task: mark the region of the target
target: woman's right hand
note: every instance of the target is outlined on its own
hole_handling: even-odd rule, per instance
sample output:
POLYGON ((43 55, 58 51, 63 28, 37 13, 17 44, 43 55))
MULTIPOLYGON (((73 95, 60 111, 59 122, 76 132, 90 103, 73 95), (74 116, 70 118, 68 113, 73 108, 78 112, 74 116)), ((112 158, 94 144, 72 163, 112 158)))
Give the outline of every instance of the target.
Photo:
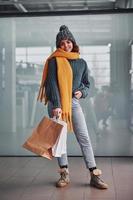
POLYGON ((62 113, 62 109, 60 108, 56 108, 54 109, 53 110, 53 116, 60 117, 62 113))

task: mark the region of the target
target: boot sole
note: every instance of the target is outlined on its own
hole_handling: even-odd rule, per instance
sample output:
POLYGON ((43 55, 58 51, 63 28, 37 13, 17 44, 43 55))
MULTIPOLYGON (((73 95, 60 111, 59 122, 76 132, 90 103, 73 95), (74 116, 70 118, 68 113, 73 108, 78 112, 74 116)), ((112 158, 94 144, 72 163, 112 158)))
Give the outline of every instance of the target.
POLYGON ((57 189, 58 188, 62 188, 67 186, 71 183, 69 182, 64 185, 60 185, 56 184, 57 189))
POLYGON ((108 185, 107 187, 103 187, 98 185, 96 185, 92 183, 89 184, 91 185, 89 186, 94 187, 98 189, 105 190, 103 189, 108 189, 108 185))

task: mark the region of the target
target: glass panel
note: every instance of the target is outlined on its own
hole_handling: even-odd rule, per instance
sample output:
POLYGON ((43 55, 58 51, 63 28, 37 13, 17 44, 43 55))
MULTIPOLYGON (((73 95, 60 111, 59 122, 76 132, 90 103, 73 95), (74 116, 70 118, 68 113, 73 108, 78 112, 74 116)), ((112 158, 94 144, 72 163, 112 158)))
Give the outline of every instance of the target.
POLYGON ((17 57, 19 55, 25 55, 26 53, 26 48, 16 48, 16 53, 17 57))
POLYGON ((129 116, 130 114, 129 123, 129 127, 132 132, 133 132, 133 45, 131 45, 131 67, 130 72, 129 72, 131 77, 130 88, 130 105, 129 116))
MULTIPOLYGON (((80 48, 80 55, 87 63, 89 72, 90 88, 87 98, 79 100, 86 118, 87 125, 92 142, 93 147, 95 151, 95 155, 108 156, 128 156, 133 155, 133 137, 131 128, 132 120, 132 96, 133 80, 132 76, 133 60, 133 51, 132 42, 133 28, 132 24, 133 14, 129 14, 125 14, 87 15, 39 17, 0 18, 0 107, 0 133, 1 137, 0 144, 0 155, 29 155, 33 154, 22 148, 22 144, 31 133, 32 130, 45 114, 47 116, 47 107, 37 101, 38 90, 40 85, 43 67, 47 58, 55 49, 56 36, 62 24, 66 24, 74 35, 76 41, 80 48)), ((76 140, 74 134, 68 134, 68 155, 82 155, 76 140)))
POLYGON ((96 87, 99 88, 103 85, 109 85, 110 83, 110 48, 111 47, 105 46, 99 45, 101 46, 84 46, 80 47, 81 57, 85 59, 88 65, 89 70, 93 77, 94 77, 95 81, 96 87))
POLYGON ((51 50, 51 48, 49 47, 29 47, 31 48, 27 48, 27 53, 30 54, 36 55, 39 54, 39 55, 48 54, 51 50))

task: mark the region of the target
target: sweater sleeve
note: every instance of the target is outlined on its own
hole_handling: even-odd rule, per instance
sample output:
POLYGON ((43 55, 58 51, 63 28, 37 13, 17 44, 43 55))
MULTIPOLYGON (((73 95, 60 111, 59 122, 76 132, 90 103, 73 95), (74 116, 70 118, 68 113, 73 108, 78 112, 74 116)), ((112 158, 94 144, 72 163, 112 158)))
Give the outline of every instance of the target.
POLYGON ((53 105, 53 108, 59 108, 61 107, 60 100, 60 96, 58 87, 57 74, 57 69, 56 60, 55 58, 51 58, 53 59, 49 60, 48 67, 48 72, 47 77, 45 83, 45 89, 46 95, 49 101, 51 101, 53 105))
POLYGON ((82 98, 84 98, 88 95, 90 84, 88 77, 88 67, 86 62, 84 61, 85 68, 82 76, 82 80, 81 85, 79 89, 82 93, 81 99, 82 98))

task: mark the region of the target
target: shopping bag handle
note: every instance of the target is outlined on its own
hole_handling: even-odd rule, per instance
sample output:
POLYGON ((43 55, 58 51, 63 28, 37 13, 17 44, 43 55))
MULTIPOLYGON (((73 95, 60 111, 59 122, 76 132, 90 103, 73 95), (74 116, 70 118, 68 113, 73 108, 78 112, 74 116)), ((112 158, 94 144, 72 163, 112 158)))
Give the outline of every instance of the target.
POLYGON ((59 116, 53 116, 53 119, 56 120, 60 119, 61 118, 61 114, 57 115, 59 116))

